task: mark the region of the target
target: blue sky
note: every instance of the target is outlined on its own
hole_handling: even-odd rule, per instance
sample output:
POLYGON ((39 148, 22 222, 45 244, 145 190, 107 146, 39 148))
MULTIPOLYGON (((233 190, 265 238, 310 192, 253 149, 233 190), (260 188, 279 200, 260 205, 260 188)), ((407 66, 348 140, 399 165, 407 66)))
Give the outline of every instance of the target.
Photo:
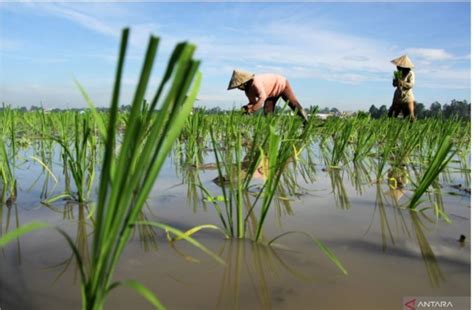
POLYGON ((168 56, 177 42, 188 40, 198 45, 197 56, 202 62, 203 81, 198 102, 200 106, 229 108, 247 103, 244 94, 239 90, 227 91, 226 88, 233 69, 238 68, 257 73, 272 72, 283 74, 289 79, 303 106, 314 105, 336 107, 342 110, 368 109, 372 104, 390 106, 393 93, 391 79, 394 68, 390 60, 406 53, 414 61, 416 74, 415 99, 428 105, 435 101, 445 103, 453 99, 470 100, 470 3, 151 3, 0 3, 0 101, 16 106, 42 105, 49 108, 82 107, 86 105, 74 83, 75 78, 83 85, 97 106, 109 106, 118 49, 120 31, 123 26, 131 26, 131 42, 127 57, 121 104, 129 104, 137 79, 149 34, 154 33, 162 38, 151 86, 157 84, 168 56))

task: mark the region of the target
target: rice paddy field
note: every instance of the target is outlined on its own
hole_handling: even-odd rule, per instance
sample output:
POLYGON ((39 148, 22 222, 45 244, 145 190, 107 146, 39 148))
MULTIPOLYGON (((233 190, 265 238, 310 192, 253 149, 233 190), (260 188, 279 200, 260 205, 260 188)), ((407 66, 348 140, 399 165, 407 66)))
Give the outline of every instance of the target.
POLYGON ((403 296, 470 296, 470 122, 456 119, 431 119, 413 122, 397 119, 372 119, 364 115, 320 120, 313 115, 306 127, 291 113, 246 116, 237 111, 216 115, 192 107, 199 89, 198 62, 192 58, 194 46, 186 43, 177 46, 153 100, 149 102, 143 100, 158 40, 152 37, 130 112, 118 111, 121 71, 124 62, 128 32, 124 30, 111 106, 109 112, 98 112, 92 106, 84 112, 24 112, 6 107, 0 113, 0 309, 215 309, 401 309, 403 296))

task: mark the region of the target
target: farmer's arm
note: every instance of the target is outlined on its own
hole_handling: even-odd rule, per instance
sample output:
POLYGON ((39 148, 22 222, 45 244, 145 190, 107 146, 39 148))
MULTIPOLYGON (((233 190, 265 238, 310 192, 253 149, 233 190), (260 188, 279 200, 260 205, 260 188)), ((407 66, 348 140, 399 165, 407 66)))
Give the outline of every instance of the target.
POLYGON ((264 88, 263 84, 254 82, 252 85, 252 93, 256 94, 252 98, 248 97, 250 102, 249 106, 250 112, 254 112, 258 110, 262 107, 263 107, 264 103, 268 96, 267 95, 264 88))
POLYGON ((415 76, 413 72, 411 72, 408 76, 407 81, 401 81, 401 86, 402 86, 404 90, 408 90, 412 88, 414 88, 413 87, 415 83, 415 76))

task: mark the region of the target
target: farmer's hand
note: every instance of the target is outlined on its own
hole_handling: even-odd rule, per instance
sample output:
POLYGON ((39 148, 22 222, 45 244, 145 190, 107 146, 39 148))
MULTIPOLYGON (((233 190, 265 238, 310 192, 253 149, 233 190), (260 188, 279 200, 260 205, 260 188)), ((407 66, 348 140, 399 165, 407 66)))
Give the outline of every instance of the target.
POLYGON ((255 111, 254 106, 256 105, 252 104, 250 104, 250 103, 246 105, 247 109, 247 112, 250 113, 254 113, 255 111))
POLYGON ((251 114, 249 113, 249 109, 248 105, 244 105, 243 107, 242 105, 241 111, 245 114, 251 114))

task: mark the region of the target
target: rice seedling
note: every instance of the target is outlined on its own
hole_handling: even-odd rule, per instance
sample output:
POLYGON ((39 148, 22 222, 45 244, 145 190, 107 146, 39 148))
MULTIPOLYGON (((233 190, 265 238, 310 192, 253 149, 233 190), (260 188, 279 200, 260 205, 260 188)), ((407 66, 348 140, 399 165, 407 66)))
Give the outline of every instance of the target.
POLYGON ((349 209, 351 206, 351 204, 344 184, 343 175, 341 175, 341 171, 336 170, 334 171, 329 171, 329 176, 330 176, 332 192, 335 200, 336 206, 342 209, 349 209))
POLYGON ((440 283, 445 280, 443 273, 439 265, 436 257, 430 245, 428 240, 425 235, 424 230, 423 223, 419 217, 419 213, 412 210, 410 210, 410 216, 415 233, 423 260, 431 283, 433 287, 439 287, 440 283))
POLYGON ((90 123, 91 115, 87 115, 81 118, 79 114, 74 115, 74 123, 75 127, 73 141, 73 149, 66 140, 54 138, 61 147, 62 146, 65 174, 71 173, 76 190, 72 192, 69 182, 69 178, 66 178, 66 188, 67 192, 58 195, 48 199, 43 203, 50 203, 62 198, 68 197, 80 203, 87 202, 91 191, 95 176, 96 148, 96 144, 90 123))
MULTIPOLYGON (((256 242, 263 242, 263 229, 273 202, 278 192, 280 182, 290 159, 295 157, 306 143, 305 136, 308 132, 308 126, 301 134, 300 125, 294 116, 289 119, 284 115, 265 117, 259 116, 256 121, 251 147, 245 157, 245 172, 243 168, 242 151, 242 130, 237 130, 235 119, 239 116, 234 112, 229 117, 229 121, 223 135, 225 150, 219 151, 220 147, 214 133, 214 129, 210 128, 210 134, 218 171, 218 179, 229 182, 220 184, 222 195, 220 200, 224 203, 225 208, 223 213, 215 198, 211 200, 228 235, 240 239, 248 237, 248 226, 251 225, 253 234, 252 239, 256 242), (249 191, 252 178, 258 169, 260 164, 263 171, 264 181, 257 193, 254 201, 250 204, 244 193, 249 191), (244 213, 244 203, 247 204, 247 214, 244 213), (295 140, 294 136, 302 138, 295 140), (258 215, 257 204, 260 211, 258 215), (254 147, 259 144, 259 148, 254 147)), ((346 272, 342 265, 333 253, 319 241, 315 241, 332 262, 339 267, 341 271, 346 272)), ((213 196, 207 193, 208 197, 213 196)))
MULTIPOLYGON (((133 289, 144 297, 157 308, 164 308, 153 293, 138 282, 130 280, 118 282, 113 282, 114 271, 121 255, 136 225, 149 225, 164 229, 197 246, 219 261, 220 259, 186 234, 164 224, 139 220, 140 213, 163 163, 191 110, 199 88, 201 77, 198 72, 199 62, 192 58, 195 48, 191 43, 179 43, 171 56, 162 81, 150 106, 142 104, 154 61, 159 39, 153 36, 150 39, 143 66, 118 154, 116 154, 118 107, 121 80, 129 32, 126 28, 122 33, 122 37, 108 125, 106 126, 101 117, 94 109, 92 114, 105 141, 105 147, 99 187, 99 195, 95 212, 95 226, 91 251, 90 266, 86 267, 83 257, 70 237, 64 231, 58 230, 66 239, 74 254, 80 270, 82 303, 83 309, 102 309, 111 290, 120 285, 124 285, 133 289), (155 107, 162 95, 162 91, 170 81, 168 93, 164 98, 161 113, 155 113, 155 107)), ((46 227, 46 224, 33 222, 3 236, 0 240, 0 247, 26 233, 46 227)), ((76 151, 77 159, 82 159, 90 128, 84 120, 82 135, 76 141, 76 151)), ((79 134, 79 121, 76 121, 76 134, 79 134)))
POLYGON ((351 182, 354 188, 355 188, 359 195, 363 195, 364 187, 370 184, 371 182, 371 174, 369 170, 369 167, 362 161, 354 161, 352 165, 352 169, 350 169, 349 174, 351 182))
POLYGON ((17 191, 16 186, 17 188, 15 177, 13 173, 12 162, 7 152, 5 142, 2 136, 0 136, 0 175, 1 179, 2 190, 0 194, 0 203, 5 203, 9 204, 13 203, 16 199, 17 191))
POLYGON ((347 160, 346 150, 346 146, 347 146, 352 134, 353 126, 352 121, 348 121, 344 122, 341 122, 341 126, 336 127, 332 135, 333 143, 332 153, 330 161, 330 165, 329 168, 339 168, 339 164, 345 164, 347 160))
POLYGON ((352 160, 355 162, 365 159, 371 151, 374 146, 377 135, 373 129, 370 125, 370 119, 361 119, 359 124, 357 123, 355 131, 356 132, 354 144, 353 156, 352 160))
POLYGON ((418 147, 423 136, 422 134, 426 129, 426 125, 424 126, 418 127, 418 130, 416 130, 411 126, 411 123, 405 123, 400 127, 400 132, 397 138, 397 142, 399 142, 392 146, 392 153, 391 158, 395 165, 399 167, 408 164, 410 160, 412 152, 418 147))
POLYGON ((393 148, 399 136, 402 129, 402 126, 393 122, 387 126, 385 134, 381 140, 378 144, 377 149, 377 156, 376 177, 376 181, 380 183, 383 179, 384 169, 388 161, 391 154, 393 148))
MULTIPOLYGON (((118 114, 118 96, 128 34, 128 30, 124 30, 121 47, 118 68, 107 133, 107 138, 99 188, 99 193, 90 272, 88 277, 84 280, 83 293, 87 309, 101 309, 110 290, 122 283, 112 282, 113 271, 124 248, 130 237, 134 225, 150 225, 167 229, 180 236, 180 232, 158 223, 146 222, 139 222, 138 217, 164 161, 190 112, 199 88, 200 78, 198 71, 199 62, 192 59, 195 47, 187 43, 178 44, 170 59, 164 76, 150 106, 142 105, 159 39, 151 36, 142 71, 126 126, 119 154, 115 157, 116 133, 116 122, 118 114), (163 102, 161 113, 156 114, 154 109, 166 84, 172 78, 170 88, 163 102)), ((125 285, 130 285, 157 307, 162 307, 152 293, 135 282, 124 282, 125 285)), ((191 240, 186 235, 184 239, 191 240)))
POLYGON ((416 186, 415 192, 411 198, 407 208, 414 209, 422 202, 420 200, 424 194, 436 179, 441 172, 446 166, 455 154, 455 152, 451 152, 453 145, 450 135, 446 135, 439 146, 432 160, 426 169, 420 181, 416 186))

